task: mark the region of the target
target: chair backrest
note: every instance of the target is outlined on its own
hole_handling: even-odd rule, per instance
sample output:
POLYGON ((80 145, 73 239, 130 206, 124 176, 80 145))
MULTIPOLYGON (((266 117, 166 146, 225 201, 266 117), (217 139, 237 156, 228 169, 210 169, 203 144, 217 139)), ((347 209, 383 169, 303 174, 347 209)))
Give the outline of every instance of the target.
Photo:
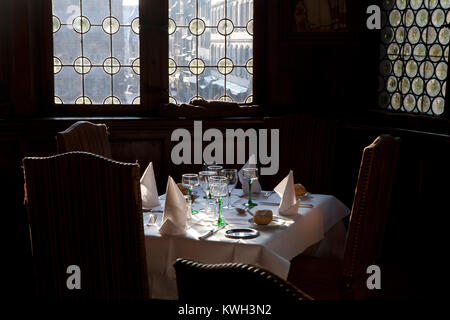
POLYGON ((298 302, 302 300, 311 300, 313 299, 288 282, 268 271, 258 267, 246 264, 238 263, 210 264, 205 264, 182 258, 178 258, 174 264, 176 272, 176 276, 179 300, 184 302, 221 303, 227 302, 244 303, 256 302, 260 304, 265 302, 268 303, 280 302, 287 303, 298 302))
POLYGON ((139 181, 139 165, 134 163, 121 163, 92 154, 83 152, 71 152, 44 158, 24 158, 23 163, 27 196, 26 201, 29 216, 30 234, 37 297, 56 299, 81 300, 88 299, 143 299, 148 297, 148 285, 139 181), (81 290, 69 290, 66 284, 70 275, 66 269, 72 265, 78 266, 80 270, 81 290))
POLYGON ((56 136, 58 153, 62 153, 76 151, 80 151, 89 152, 109 158, 111 158, 111 149, 108 137, 109 135, 107 126, 104 124, 96 124, 86 121, 78 121, 62 132, 58 132, 56 136))
POLYGON ((351 213, 344 254, 343 267, 344 284, 345 288, 352 298, 364 298, 370 294, 365 282, 369 276, 366 272, 368 266, 376 264, 381 255, 382 244, 391 197, 392 187, 396 170, 400 143, 400 139, 387 135, 381 135, 374 140, 372 144, 364 148, 351 213))

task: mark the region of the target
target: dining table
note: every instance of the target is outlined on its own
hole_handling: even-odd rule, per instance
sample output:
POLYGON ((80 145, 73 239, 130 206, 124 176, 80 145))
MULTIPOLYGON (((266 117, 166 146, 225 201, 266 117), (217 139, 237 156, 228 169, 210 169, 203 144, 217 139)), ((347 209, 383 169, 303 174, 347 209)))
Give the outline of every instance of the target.
MULTIPOLYGON (((159 234, 159 228, 162 222, 165 199, 165 195, 158 197, 161 205, 143 213, 143 217, 150 299, 176 300, 178 298, 175 271, 173 264, 177 258, 186 258, 209 264, 226 263, 235 262, 256 265, 269 271, 286 280, 290 266, 290 260, 314 245, 324 240, 327 232, 337 225, 343 226, 342 221, 350 212, 349 208, 333 195, 317 194, 307 194, 301 198, 301 205, 296 216, 279 216, 278 211, 278 206, 281 200, 278 194, 273 192, 268 193, 264 191, 260 193, 252 195, 252 200, 258 204, 250 209, 244 205, 248 200, 241 189, 234 189, 231 195, 231 202, 235 208, 229 209, 222 209, 222 218, 228 224, 223 228, 219 230, 213 225, 214 213, 205 213, 204 209, 206 200, 202 191, 198 188, 193 191, 198 196, 191 205, 193 209, 200 212, 189 217, 185 234, 180 236, 169 236, 159 234), (257 237, 244 239, 228 238, 226 232, 234 228, 250 228, 257 231, 257 237), (252 215, 256 210, 267 209, 272 210, 274 218, 268 225, 258 225, 254 223, 252 215), (204 239, 198 239, 206 234, 212 230, 216 232, 204 239)), ((342 238, 345 242, 345 227, 338 236, 341 240, 336 242, 343 243, 342 238)), ((223 199, 223 204, 227 204, 227 199, 223 199)))

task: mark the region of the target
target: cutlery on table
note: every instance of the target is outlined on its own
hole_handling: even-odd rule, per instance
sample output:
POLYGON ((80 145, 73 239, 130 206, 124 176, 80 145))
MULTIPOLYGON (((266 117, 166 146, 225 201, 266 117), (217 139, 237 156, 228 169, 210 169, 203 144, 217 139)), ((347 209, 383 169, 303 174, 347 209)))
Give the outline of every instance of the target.
POLYGON ((275 191, 268 191, 270 192, 266 192, 264 195, 265 198, 267 198, 271 196, 275 191))
MULTIPOLYGON (((279 203, 273 202, 260 202, 261 205, 274 206, 279 206, 279 203)), ((300 207, 307 208, 312 208, 315 206, 312 204, 300 204, 300 207)))
POLYGON ((225 225, 215 228, 212 229, 205 234, 201 236, 198 237, 199 240, 204 240, 208 238, 219 231, 219 230, 223 229, 226 225, 225 225))

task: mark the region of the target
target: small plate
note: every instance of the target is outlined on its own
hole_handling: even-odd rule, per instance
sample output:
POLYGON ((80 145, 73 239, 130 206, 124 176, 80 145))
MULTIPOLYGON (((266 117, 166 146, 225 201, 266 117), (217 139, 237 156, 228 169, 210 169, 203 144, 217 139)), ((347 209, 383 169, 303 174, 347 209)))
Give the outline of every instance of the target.
POLYGON ((229 238, 238 239, 250 239, 259 236, 259 231, 249 228, 233 228, 235 229, 230 229, 225 232, 225 236, 229 238))
POLYGON ((253 218, 250 218, 248 221, 252 227, 257 228, 271 228, 275 227, 286 226, 286 224, 282 221, 278 219, 276 219, 272 220, 269 224, 265 225, 259 225, 255 223, 253 218))

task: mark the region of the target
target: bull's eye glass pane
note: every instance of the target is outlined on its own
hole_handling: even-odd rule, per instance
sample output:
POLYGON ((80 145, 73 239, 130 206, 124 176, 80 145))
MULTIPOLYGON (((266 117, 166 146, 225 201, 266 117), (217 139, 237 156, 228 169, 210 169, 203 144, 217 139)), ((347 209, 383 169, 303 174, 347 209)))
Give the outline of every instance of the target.
MULTIPOLYGON (((187 103, 200 99, 227 101, 241 103, 253 103, 252 85, 253 81, 253 0, 169 0, 169 19, 168 23, 169 45, 169 57, 168 61, 170 94, 169 103, 187 103)), ((58 28, 58 23, 54 21, 54 28, 58 28)))
POLYGON ((450 20, 450 0, 383 0, 383 24, 380 55, 379 107, 400 111, 440 116, 444 113, 445 103, 448 57, 449 53, 450 31, 448 27, 450 20))
POLYGON ((139 47, 139 0, 52 0, 53 13, 52 22, 54 57, 54 104, 140 104, 139 47))

